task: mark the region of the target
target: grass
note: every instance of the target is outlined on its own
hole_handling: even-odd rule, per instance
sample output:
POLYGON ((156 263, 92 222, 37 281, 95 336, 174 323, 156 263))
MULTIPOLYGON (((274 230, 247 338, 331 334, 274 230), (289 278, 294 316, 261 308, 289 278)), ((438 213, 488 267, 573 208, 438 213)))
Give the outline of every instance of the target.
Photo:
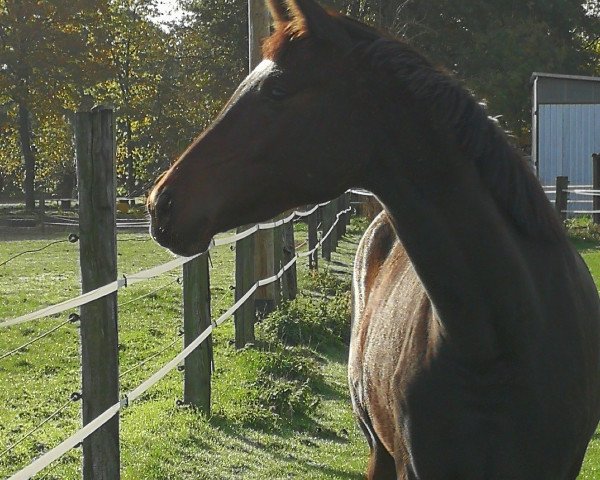
MULTIPOLYGON (((567 225, 570 235, 571 240, 580 252, 589 268, 596 285, 600 290, 600 227, 592 223, 590 217, 578 217, 568 221, 567 225)), ((588 447, 582 469, 578 479, 583 480, 595 480, 600 478, 600 430, 599 428, 593 437, 588 447)))
MULTIPOLYGON (((174 371, 123 412, 121 419, 122 476, 126 479, 315 478, 362 478, 368 449, 353 419, 347 392, 346 377, 347 347, 331 329, 325 329, 319 342, 308 341, 301 347, 282 344, 257 325, 257 347, 236 351, 232 345, 233 325, 227 321, 214 333, 215 367, 212 395, 213 412, 209 419, 193 409, 176 405, 182 394, 182 373, 174 371), (306 371, 306 378, 285 378, 297 369, 306 371)), ((80 402, 68 402, 70 394, 80 390, 79 336, 77 324, 66 324, 51 335, 0 362, 0 452, 66 403, 67 408, 0 460, 0 479, 18 470, 77 430, 81 426, 80 402)), ((181 325, 181 286, 175 281, 180 272, 172 272, 146 283, 138 284, 119 291, 119 336, 120 366, 122 373, 173 342, 181 325), (145 298, 126 303, 150 292, 145 298)), ((0 268, 0 319, 8 319, 79 294, 78 245, 62 241, 36 253, 22 255, 0 268)), ((323 296, 331 296, 350 326, 347 292, 327 290, 324 285, 341 283, 330 276, 312 278, 303 262, 299 271, 299 287, 304 289, 294 310, 324 316, 323 296)), ((119 273, 132 273, 170 260, 171 255, 142 235, 118 235, 119 273)), ((212 250, 211 291, 213 317, 220 315, 233 303, 233 252, 227 247, 212 250)), ((5 329, 0 337, 0 356, 66 320, 69 312, 56 317, 5 329)), ((121 391, 130 391, 181 350, 178 341, 161 355, 122 378, 121 391)), ((81 449, 75 449, 34 478, 75 479, 80 477, 81 449)), ((21 251, 38 249, 66 235, 54 234, 51 239, 0 242, 0 263, 21 251)), ((342 242, 331 269, 341 269, 346 276, 362 225, 354 227, 347 240, 342 242)), ((298 225, 298 240, 305 240, 305 227, 298 225)))
MULTIPOLYGON (((234 330, 230 321, 215 331, 215 365, 212 415, 208 418, 190 408, 176 405, 181 395, 182 373, 174 371, 123 412, 121 419, 122 478, 127 479, 287 479, 362 479, 368 452, 363 436, 356 427, 349 403, 346 380, 349 266, 363 224, 354 224, 330 265, 321 261, 321 269, 337 273, 311 277, 304 264, 299 272, 300 298, 257 325, 257 346, 236 351, 231 344, 234 330)), ((0 362, 0 452, 64 404, 80 387, 78 325, 67 324, 45 339, 0 362)), ((0 269, 0 319, 10 318, 79 294, 78 246, 64 241, 35 254, 23 255, 0 269)), ((176 281, 179 271, 119 291, 120 304, 161 288, 155 293, 119 308, 120 355, 121 371, 125 371, 175 340, 181 321, 181 287, 176 281)), ((80 403, 76 402, 0 460, 0 479, 18 470, 80 428, 80 403)), ((119 273, 131 273, 170 260, 170 254, 141 235, 119 235, 119 273)), ((218 316, 233 303, 233 252, 226 247, 212 251, 211 283, 213 316, 218 316)), ((570 225, 571 237, 589 265, 596 282, 600 287, 600 233, 584 221, 570 225)), ((1 331, 0 355, 66 320, 66 314, 56 318, 46 319, 1 331)), ((75 449, 35 478, 75 479, 80 477, 81 449, 75 449)), ((122 391, 130 391, 181 349, 179 343, 122 379, 122 391)), ((600 479, 600 432, 590 444, 579 480, 600 479)), ((49 239, 0 243, 0 262, 23 250, 39 248, 67 235, 60 234, 49 239)), ((305 228, 298 226, 298 240, 305 239, 305 228)))

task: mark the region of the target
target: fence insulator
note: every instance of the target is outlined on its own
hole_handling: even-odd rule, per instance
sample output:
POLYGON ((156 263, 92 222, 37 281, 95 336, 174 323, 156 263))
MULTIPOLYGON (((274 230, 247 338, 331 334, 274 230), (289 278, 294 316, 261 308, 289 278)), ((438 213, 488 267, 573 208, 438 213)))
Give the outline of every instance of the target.
POLYGON ((81 318, 79 314, 75 313, 71 313, 68 318, 70 323, 75 323, 79 321, 80 321, 81 318))
POLYGON ((70 396, 71 401, 75 402, 81 400, 82 398, 82 393, 80 392, 72 392, 70 396))
POLYGON ((68 241, 71 243, 75 243, 79 241, 79 236, 77 235, 78 234, 72 233, 68 235, 68 241))

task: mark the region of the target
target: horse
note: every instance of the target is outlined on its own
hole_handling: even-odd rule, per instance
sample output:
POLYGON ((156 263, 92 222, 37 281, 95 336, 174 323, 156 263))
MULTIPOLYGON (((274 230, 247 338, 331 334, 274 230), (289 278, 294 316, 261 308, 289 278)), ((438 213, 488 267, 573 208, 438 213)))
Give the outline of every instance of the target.
POLYGON ((353 310, 348 368, 351 402, 370 449, 367 472, 368 479, 574 479, 580 470, 586 449, 600 417, 600 306, 598 294, 586 265, 568 240, 562 224, 528 165, 495 122, 460 82, 407 45, 353 19, 325 10, 313 0, 268 0, 275 27, 263 45, 263 61, 241 84, 218 117, 157 181, 148 198, 152 237, 177 254, 188 256, 204 251, 215 233, 262 220, 294 207, 326 201, 355 186, 373 192, 385 207, 364 234, 357 251, 353 279, 353 310))

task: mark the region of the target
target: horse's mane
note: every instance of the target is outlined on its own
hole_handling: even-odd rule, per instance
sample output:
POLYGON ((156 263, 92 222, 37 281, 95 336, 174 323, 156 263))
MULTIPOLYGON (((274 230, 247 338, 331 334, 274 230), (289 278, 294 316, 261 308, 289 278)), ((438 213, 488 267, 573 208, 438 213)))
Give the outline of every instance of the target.
MULTIPOLYGON (((511 145, 505 133, 487 114, 485 110, 457 80, 441 69, 437 68, 413 48, 401 41, 389 37, 368 26, 344 16, 332 15, 349 34, 354 44, 353 55, 358 55, 368 67, 393 77, 401 89, 423 108, 435 128, 445 132, 455 141, 458 148, 475 163, 482 180, 501 209, 510 217, 521 232, 536 239, 555 240, 564 237, 564 230, 559 218, 551 207, 537 179, 519 151, 511 145)), ((287 36, 283 30, 280 35, 290 37, 290 30, 294 30, 292 25, 287 27, 287 36)), ((282 39, 273 40, 272 48, 278 44, 282 47, 282 39)), ((291 37, 299 35, 296 29, 291 37)))

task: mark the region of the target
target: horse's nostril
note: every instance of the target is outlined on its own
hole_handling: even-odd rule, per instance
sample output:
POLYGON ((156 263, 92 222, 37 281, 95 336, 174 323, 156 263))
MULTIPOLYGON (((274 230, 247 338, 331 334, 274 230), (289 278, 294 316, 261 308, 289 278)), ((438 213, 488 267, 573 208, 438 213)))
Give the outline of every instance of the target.
POLYGON ((169 189, 167 187, 159 194, 156 200, 155 205, 155 211, 157 215, 162 216, 167 216, 173 207, 174 202, 171 194, 169 189))

